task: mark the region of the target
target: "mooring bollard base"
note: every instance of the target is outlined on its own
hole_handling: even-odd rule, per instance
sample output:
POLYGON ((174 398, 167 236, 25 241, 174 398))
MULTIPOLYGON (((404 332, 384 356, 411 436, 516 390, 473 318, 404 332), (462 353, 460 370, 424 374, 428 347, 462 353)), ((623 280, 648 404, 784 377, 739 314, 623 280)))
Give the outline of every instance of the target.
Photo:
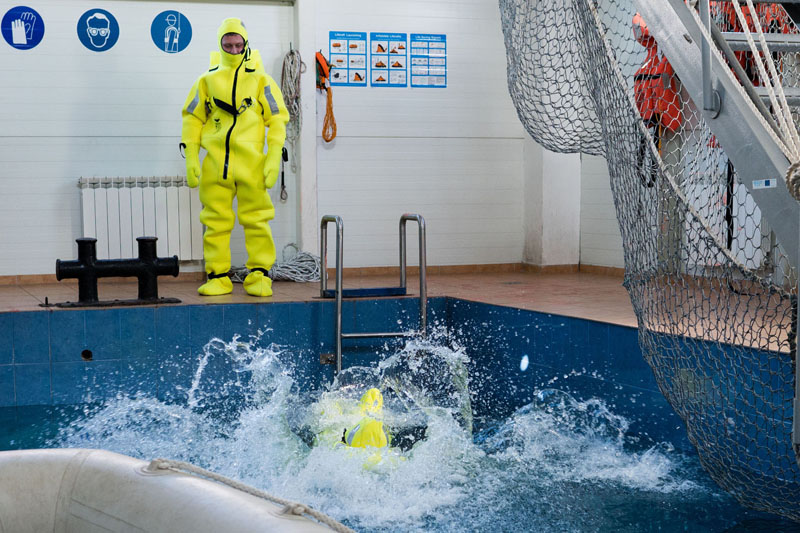
POLYGON ((150 305, 173 304, 179 304, 182 300, 175 298, 160 298, 156 299, 143 299, 111 300, 106 300, 91 302, 77 302, 41 303, 38 306, 47 308, 51 307, 66 308, 95 307, 129 306, 150 305))

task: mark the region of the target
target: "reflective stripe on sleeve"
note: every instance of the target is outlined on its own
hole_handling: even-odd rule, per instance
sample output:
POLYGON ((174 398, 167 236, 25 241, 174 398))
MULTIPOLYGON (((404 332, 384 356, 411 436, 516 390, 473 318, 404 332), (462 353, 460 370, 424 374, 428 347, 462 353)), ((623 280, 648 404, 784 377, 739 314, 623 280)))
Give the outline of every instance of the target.
POLYGON ((195 96, 192 101, 191 101, 187 107, 187 112, 191 114, 195 109, 199 103, 199 92, 196 92, 195 96))
POLYGON ((359 430, 360 428, 360 424, 357 424, 353 429, 346 433, 346 443, 348 446, 352 446, 352 443, 356 434, 359 430))
POLYGON ((270 111, 273 114, 278 114, 279 110, 277 103, 274 97, 271 93, 270 87, 268 84, 264 89, 264 94, 266 99, 269 105, 270 111))

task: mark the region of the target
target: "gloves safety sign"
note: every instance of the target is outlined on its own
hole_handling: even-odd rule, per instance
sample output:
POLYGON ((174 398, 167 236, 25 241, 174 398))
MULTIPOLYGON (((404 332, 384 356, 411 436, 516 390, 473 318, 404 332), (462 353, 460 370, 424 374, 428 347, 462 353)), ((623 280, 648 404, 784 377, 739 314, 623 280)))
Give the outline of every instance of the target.
POLYGON ((44 22, 40 14, 30 7, 24 6, 17 6, 8 10, 5 14, 0 25, 0 31, 8 44, 14 48, 21 50, 33 49, 43 40, 45 28, 44 22))

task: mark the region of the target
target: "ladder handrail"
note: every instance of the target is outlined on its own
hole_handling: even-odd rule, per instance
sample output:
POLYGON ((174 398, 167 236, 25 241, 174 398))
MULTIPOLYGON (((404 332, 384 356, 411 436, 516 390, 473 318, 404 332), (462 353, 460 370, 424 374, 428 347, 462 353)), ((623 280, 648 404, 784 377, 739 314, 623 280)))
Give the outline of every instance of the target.
POLYGON ((335 275, 336 279, 335 294, 335 323, 336 345, 336 372, 341 372, 342 348, 342 279, 343 257, 343 222, 340 216, 334 215, 323 215, 321 222, 321 237, 320 241, 321 245, 320 253, 321 263, 321 285, 320 296, 324 298, 324 293, 327 286, 327 224, 330 222, 335 222, 337 230, 336 239, 336 270, 335 275))
POLYGON ((426 312, 427 306, 426 283, 426 228, 424 218, 418 214, 405 213, 401 216, 399 224, 400 252, 400 285, 404 290, 406 287, 406 270, 407 256, 406 233, 406 225, 407 221, 417 221, 419 228, 419 250, 420 302, 420 334, 424 339, 426 336, 426 327, 427 321, 426 312))
POLYGON ((419 331, 412 331, 392 333, 377 332, 373 333, 342 333, 343 257, 343 221, 341 217, 336 215, 325 215, 321 218, 320 229, 320 255, 321 265, 320 288, 320 297, 324 299, 327 288, 327 226, 329 222, 335 222, 337 229, 336 243, 335 300, 335 343, 336 373, 341 372, 342 356, 342 338, 402 337, 420 336, 425 338, 427 334, 427 301, 426 278, 426 228, 424 218, 418 214, 405 213, 401 216, 399 225, 400 253, 400 282, 401 288, 406 289, 406 257, 407 253, 406 234, 406 224, 409 220, 417 222, 419 227, 420 318, 420 326, 419 331))

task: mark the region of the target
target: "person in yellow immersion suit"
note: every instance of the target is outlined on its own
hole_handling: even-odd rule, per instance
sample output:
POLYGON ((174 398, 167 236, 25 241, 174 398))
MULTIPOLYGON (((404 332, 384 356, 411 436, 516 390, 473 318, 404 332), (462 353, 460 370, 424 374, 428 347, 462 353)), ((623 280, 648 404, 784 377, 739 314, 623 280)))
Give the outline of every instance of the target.
POLYGON ((205 265, 208 281, 197 289, 201 295, 220 295, 232 292, 232 283, 228 275, 231 266, 230 233, 234 226, 233 197, 238 196, 238 219, 244 229, 246 250, 248 254, 247 268, 251 271, 244 281, 245 292, 255 296, 268 296, 272 295, 271 280, 267 275, 275 260, 275 247, 268 221, 274 218, 274 208, 267 191, 276 183, 289 115, 278 85, 264 70, 256 51, 250 51, 246 27, 239 18, 228 18, 221 23, 217 35, 220 51, 220 63, 200 76, 194 84, 182 109, 182 145, 185 149, 187 181, 189 187, 200 187, 200 199, 204 207, 199 218, 206 227, 203 240, 205 265), (201 165, 199 159, 200 146, 208 152, 201 165), (265 138, 268 150, 264 155, 265 138))
POLYGON ((347 445, 353 447, 364 448, 368 447, 381 448, 389 446, 390 440, 383 426, 383 422, 374 418, 382 415, 383 398, 381 392, 376 388, 371 388, 365 392, 360 401, 359 406, 362 414, 364 415, 358 423, 352 428, 345 430, 342 436, 342 442, 347 445))

